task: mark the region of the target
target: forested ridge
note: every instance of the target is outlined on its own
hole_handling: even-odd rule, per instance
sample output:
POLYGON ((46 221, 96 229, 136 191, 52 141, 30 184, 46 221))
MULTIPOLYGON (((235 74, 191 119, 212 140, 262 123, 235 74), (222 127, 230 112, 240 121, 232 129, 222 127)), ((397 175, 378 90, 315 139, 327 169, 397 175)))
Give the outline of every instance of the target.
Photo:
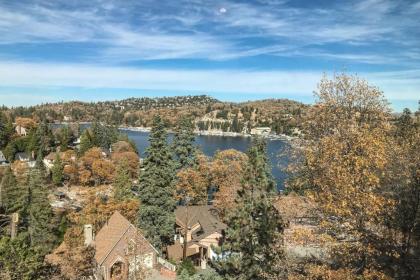
POLYGON ((177 121, 184 116, 194 119, 196 129, 204 131, 215 130, 227 132, 249 133, 253 127, 270 127, 274 133, 292 134, 294 128, 301 128, 301 119, 308 106, 296 101, 284 99, 271 99, 238 103, 228 102, 223 102, 205 95, 197 96, 187 96, 152 98, 130 98, 118 101, 93 102, 89 103, 74 101, 70 102, 48 103, 35 106, 8 108, 2 108, 8 110, 13 118, 20 117, 33 117, 39 120, 45 120, 49 122, 88 122, 99 121, 111 125, 138 127, 151 127, 154 115, 160 115, 165 121, 167 127, 174 128, 177 121))

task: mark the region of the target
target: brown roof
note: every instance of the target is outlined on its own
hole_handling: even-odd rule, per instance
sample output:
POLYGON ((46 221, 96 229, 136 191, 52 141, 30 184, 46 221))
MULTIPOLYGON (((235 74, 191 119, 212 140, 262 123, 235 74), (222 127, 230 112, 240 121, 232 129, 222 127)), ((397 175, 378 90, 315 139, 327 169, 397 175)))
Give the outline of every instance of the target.
MULTIPOLYGON (((176 261, 181 260, 183 257, 183 244, 181 244, 178 242, 176 242, 176 243, 167 247, 167 251, 168 255, 172 259, 176 261)), ((194 255, 197 253, 195 249, 189 247, 194 243, 188 242, 187 247, 187 257, 194 255)))
POLYGON ((178 206, 175 211, 176 222, 179 226, 184 227, 188 217, 188 228, 190 228, 197 224, 200 224, 201 229, 193 233, 193 241, 198 241, 216 232, 220 233, 228 227, 219 220, 218 213, 217 209, 212 206, 204 206, 178 206))
MULTIPOLYGON (((141 235, 133 225, 123 216, 116 210, 107 222, 101 229, 98 233, 95 238, 95 247, 96 249, 95 258, 98 264, 101 264, 119 241, 120 241, 129 230, 130 228, 136 230, 140 236, 141 235)), ((148 243, 148 245, 154 249, 145 239, 142 235, 141 237, 148 243)))

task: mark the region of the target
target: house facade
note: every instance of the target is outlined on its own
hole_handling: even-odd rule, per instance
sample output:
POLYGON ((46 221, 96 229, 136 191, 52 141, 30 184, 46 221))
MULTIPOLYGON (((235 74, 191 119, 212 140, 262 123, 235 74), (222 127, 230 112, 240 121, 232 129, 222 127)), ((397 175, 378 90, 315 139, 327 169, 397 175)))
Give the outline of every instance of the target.
POLYGON ((109 280, 114 279, 135 279, 135 275, 141 270, 153 269, 157 264, 157 256, 158 252, 145 238, 135 226, 131 224, 128 220, 117 211, 112 215, 108 221, 94 237, 92 229, 89 225, 85 226, 85 244, 95 246, 95 258, 97 265, 97 279, 109 280))
POLYGON ((176 221, 176 234, 174 238, 175 243, 167 248, 168 258, 177 261, 181 261, 183 257, 184 243, 187 243, 186 256, 193 260, 195 265, 200 266, 205 269, 208 261, 217 257, 216 251, 215 253, 213 248, 220 246, 223 238, 224 230, 228 227, 218 219, 218 211, 212 206, 178 206, 175 211, 176 221), (186 240, 184 239, 186 235, 186 240))

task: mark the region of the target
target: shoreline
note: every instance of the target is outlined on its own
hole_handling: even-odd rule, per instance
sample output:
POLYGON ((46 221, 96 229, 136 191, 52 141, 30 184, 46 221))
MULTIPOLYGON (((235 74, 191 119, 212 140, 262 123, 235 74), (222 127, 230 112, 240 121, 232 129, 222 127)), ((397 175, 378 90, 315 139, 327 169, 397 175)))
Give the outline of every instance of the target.
MULTIPOLYGON (((208 136, 231 137, 240 137, 247 138, 259 136, 265 139, 272 140, 283 140, 291 142, 299 137, 282 134, 265 134, 259 135, 247 133, 229 132, 225 132, 217 130, 204 131, 198 130, 194 130, 195 135, 204 136, 208 136)), ((118 129, 136 132, 150 132, 152 127, 140 127, 122 126, 118 126, 118 129)), ((60 123, 53 123, 60 125, 69 125, 69 122, 62 122, 60 123)), ((93 123, 91 122, 78 122, 84 125, 93 123)), ((168 133, 174 133, 174 130, 168 130, 168 133)))
MULTIPOLYGON (((196 135, 203 136, 209 136, 232 137, 242 137, 247 138, 252 137, 259 136, 265 139, 274 140, 285 140, 290 141, 296 139, 297 137, 290 136, 282 134, 270 134, 258 135, 254 135, 247 133, 228 132, 218 131, 206 131, 194 130, 194 134, 196 135)), ((135 127, 119 126, 118 128, 122 130, 132 131, 136 132, 150 132, 152 128, 148 127, 135 127)), ((169 133, 175 133, 171 130, 168 130, 169 133)))

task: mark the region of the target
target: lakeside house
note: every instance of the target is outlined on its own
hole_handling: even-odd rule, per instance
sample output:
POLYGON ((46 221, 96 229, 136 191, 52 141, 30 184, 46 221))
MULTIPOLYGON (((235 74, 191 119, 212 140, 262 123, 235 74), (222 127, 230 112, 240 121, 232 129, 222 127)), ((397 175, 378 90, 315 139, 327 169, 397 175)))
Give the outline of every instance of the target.
POLYGON ((178 262, 182 260, 183 255, 184 241, 186 241, 187 249, 187 256, 192 260, 195 265, 200 266, 205 270, 208 260, 212 260, 218 256, 213 250, 214 247, 220 247, 224 231, 227 227, 224 223, 219 220, 217 209, 212 206, 178 206, 175 211, 176 221, 176 234, 174 238, 175 244, 167 247, 168 258, 178 262), (184 236, 186 236, 186 240, 184 240, 184 236))
POLYGON ((24 152, 19 152, 15 154, 15 160, 27 163, 28 167, 32 168, 35 167, 36 162, 34 158, 31 154, 24 152))
POLYGON ((16 133, 20 136, 27 136, 27 132, 28 133, 26 128, 20 125, 16 125, 15 129, 16 133))
POLYGON ((85 245, 93 245, 95 249, 95 258, 97 265, 97 274, 101 276, 103 280, 114 279, 127 279, 129 275, 140 269, 153 269, 157 264, 157 256, 158 252, 146 239, 136 227, 117 211, 108 220, 95 237, 93 233, 92 225, 85 225, 85 245))
POLYGON ((250 133, 251 135, 266 136, 270 134, 271 132, 271 128, 269 127, 254 127, 256 128, 252 128, 250 133))
MULTIPOLYGON (((96 235, 94 234, 93 225, 84 225, 84 242, 85 246, 91 246, 95 249, 95 253, 94 257, 96 265, 95 274, 95 279, 107 280, 118 279, 135 279, 136 272, 156 269, 158 264, 157 259, 158 251, 150 244, 136 227, 132 224, 122 215, 117 210, 99 231, 96 235)), ((51 264, 60 266, 63 261, 64 253, 69 250, 68 245, 64 242, 51 254, 46 256, 46 261, 51 264)))

